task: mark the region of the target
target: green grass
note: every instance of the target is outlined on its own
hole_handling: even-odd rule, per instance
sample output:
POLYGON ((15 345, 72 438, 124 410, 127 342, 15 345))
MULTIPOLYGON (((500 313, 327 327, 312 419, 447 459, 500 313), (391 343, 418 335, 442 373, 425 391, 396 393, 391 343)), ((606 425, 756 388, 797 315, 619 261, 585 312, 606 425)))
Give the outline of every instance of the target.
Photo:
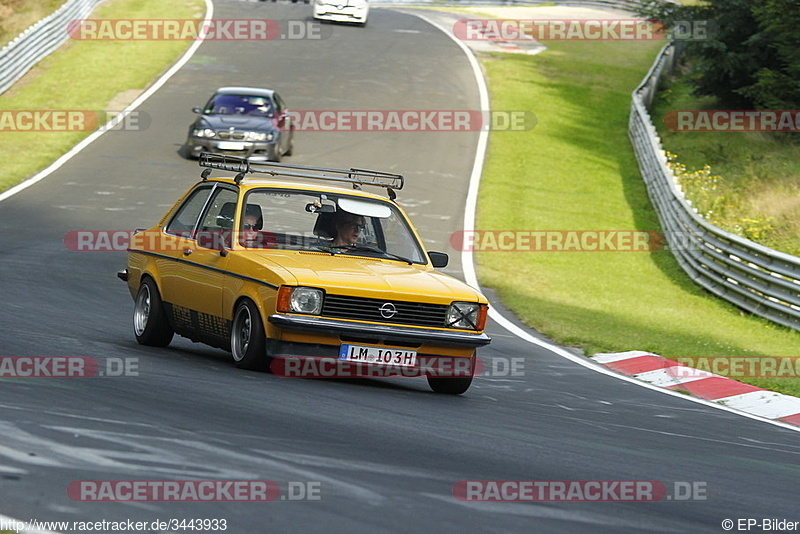
POLYGON ((709 186, 710 179, 702 180, 686 191, 687 196, 699 207, 707 207, 699 211, 713 224, 764 245, 794 255, 800 255, 800 134, 743 132, 673 132, 665 127, 664 116, 671 110, 694 110, 725 109, 709 98, 698 98, 691 95, 688 83, 684 78, 678 78, 665 86, 659 94, 653 114, 653 121, 659 131, 665 149, 676 155, 677 161, 686 166, 688 172, 696 172, 708 164, 715 183, 713 188, 709 186))
MULTIPOLYGON (((104 111, 115 96, 128 90, 144 90, 157 76, 168 68, 192 42, 188 41, 88 41, 71 41, 41 62, 15 85, 0 97, 0 106, 4 110, 81 110, 104 111)), ((46 167, 91 132, 20 132, 0 131, 0 161, 5 162, 0 168, 0 191, 15 185, 28 176, 46 167)), ((202 0, 119 0, 97 9, 90 17, 114 19, 124 18, 181 19, 202 17, 204 6, 202 0)), ((120 111, 121 105, 110 111, 120 111)))
MULTIPOLYGON (((553 42, 539 55, 490 54, 481 57, 489 84, 493 110, 533 110, 539 118, 536 128, 527 132, 492 132, 479 195, 477 227, 483 230, 660 230, 627 136, 631 91, 643 78, 662 43, 602 42, 553 42)), ((580 348, 589 353, 640 349, 668 357, 795 356, 800 345, 800 333, 750 316, 705 292, 689 280, 667 250, 648 252, 480 252, 476 254, 480 283, 493 289, 522 320, 559 343, 580 348)), ((749 383, 800 396, 800 381, 793 379, 752 379, 749 383)))
POLYGON ((0 0, 0 48, 6 45, 29 27, 55 11, 63 4, 65 0, 0 0))

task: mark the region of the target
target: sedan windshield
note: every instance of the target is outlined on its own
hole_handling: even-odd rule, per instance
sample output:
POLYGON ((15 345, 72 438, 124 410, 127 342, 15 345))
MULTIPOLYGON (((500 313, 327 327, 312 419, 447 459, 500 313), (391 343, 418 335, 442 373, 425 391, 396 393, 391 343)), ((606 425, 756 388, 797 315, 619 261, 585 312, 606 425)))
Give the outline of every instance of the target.
POLYGON ((272 102, 268 97, 260 96, 221 94, 216 94, 205 107, 204 114, 238 115, 261 116, 272 116, 273 110, 272 102))
POLYGON ((410 263, 427 263, 423 250, 406 220, 399 210, 390 202, 327 193, 323 194, 291 190, 259 189, 248 192, 239 234, 241 245, 247 248, 276 248, 321 251, 336 255, 344 255, 377 257, 410 263))

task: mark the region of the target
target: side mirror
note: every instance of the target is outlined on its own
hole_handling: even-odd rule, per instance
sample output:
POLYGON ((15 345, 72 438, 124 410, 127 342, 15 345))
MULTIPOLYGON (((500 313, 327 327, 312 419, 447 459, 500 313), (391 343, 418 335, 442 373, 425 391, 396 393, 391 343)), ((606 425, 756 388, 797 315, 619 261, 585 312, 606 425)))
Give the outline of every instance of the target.
POLYGON ((202 108, 198 107, 193 107, 192 110, 193 113, 197 114, 201 114, 202 112, 202 108))
POLYGON ((449 257, 448 254, 441 252, 436 252, 432 251, 427 253, 434 268, 443 268, 447 266, 449 261, 449 257))

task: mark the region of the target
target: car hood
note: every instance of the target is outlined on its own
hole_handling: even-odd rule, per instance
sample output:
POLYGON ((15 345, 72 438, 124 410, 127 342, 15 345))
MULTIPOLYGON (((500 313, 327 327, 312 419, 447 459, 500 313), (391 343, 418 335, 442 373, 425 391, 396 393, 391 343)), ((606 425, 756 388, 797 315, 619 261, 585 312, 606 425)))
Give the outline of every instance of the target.
POLYGON ((283 268, 285 283, 321 288, 330 293, 372 298, 421 301, 432 303, 445 304, 455 301, 487 302, 480 293, 461 281, 427 267, 388 260, 313 252, 296 252, 278 253, 274 252, 248 252, 252 260, 256 260, 265 265, 272 263, 283 268), (294 280, 288 278, 289 273, 294 280))
POLYGON ((264 117, 240 115, 203 115, 196 120, 194 124, 194 128, 228 129, 232 127, 238 130, 248 130, 269 131, 276 130, 273 119, 268 117, 264 117))

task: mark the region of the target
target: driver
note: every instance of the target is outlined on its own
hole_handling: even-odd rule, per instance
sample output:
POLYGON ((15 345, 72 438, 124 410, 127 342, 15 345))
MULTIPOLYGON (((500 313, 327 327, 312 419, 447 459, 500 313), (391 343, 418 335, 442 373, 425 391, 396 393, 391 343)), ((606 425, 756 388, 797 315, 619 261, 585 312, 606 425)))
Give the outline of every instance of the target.
POLYGON ((335 246, 351 246, 356 243, 365 227, 365 217, 340 210, 336 213, 335 227, 336 233, 332 245, 335 246))
POLYGON ((253 204, 247 204, 242 223, 241 241, 244 246, 250 248, 258 248, 262 247, 260 231, 263 227, 263 218, 260 206, 253 204))

